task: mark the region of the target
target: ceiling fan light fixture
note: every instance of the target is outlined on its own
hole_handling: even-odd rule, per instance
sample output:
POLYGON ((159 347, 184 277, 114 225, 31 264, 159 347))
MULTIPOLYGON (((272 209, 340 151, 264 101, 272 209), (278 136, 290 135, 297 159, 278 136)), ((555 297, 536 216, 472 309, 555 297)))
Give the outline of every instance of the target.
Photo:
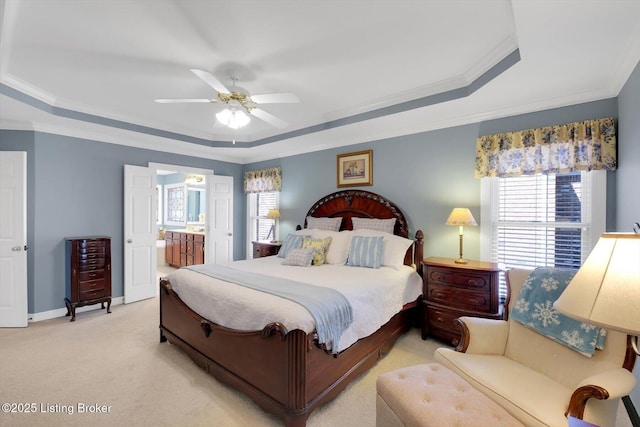
POLYGON ((234 108, 232 109, 227 108, 216 114, 217 120, 224 125, 230 128, 234 129, 238 129, 247 125, 250 121, 249 116, 241 110, 234 108))

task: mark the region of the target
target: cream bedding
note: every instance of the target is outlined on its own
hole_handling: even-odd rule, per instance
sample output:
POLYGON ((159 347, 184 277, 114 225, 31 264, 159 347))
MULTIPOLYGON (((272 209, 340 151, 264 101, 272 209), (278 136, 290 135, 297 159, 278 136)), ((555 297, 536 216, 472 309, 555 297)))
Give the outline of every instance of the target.
MULTIPOLYGON (((342 351, 360 339, 373 333, 400 311, 403 305, 416 299, 422 291, 422 280, 413 268, 406 266, 397 269, 385 267, 377 269, 324 264, 320 266, 308 267, 282 266, 283 259, 273 256, 258 259, 232 262, 231 266, 259 273, 332 288, 341 292, 352 306, 354 318, 352 325, 344 332, 339 342, 338 351, 342 351)), ((184 268, 171 273, 168 277, 174 290, 189 307, 201 316, 219 325, 239 330, 260 330, 269 323, 280 322, 289 330, 300 329, 308 333, 315 329, 314 321, 310 313, 303 307, 292 301, 244 287, 227 283, 184 268)))

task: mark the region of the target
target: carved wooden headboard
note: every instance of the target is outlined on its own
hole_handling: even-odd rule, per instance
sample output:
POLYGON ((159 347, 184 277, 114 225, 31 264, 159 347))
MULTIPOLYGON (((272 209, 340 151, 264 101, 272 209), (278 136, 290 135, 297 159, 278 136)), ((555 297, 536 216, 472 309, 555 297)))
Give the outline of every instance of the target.
MULTIPOLYGON (((341 230, 353 230, 351 217, 386 219, 396 218, 394 234, 408 238, 409 232, 407 221, 401 210, 392 202, 378 194, 363 190, 343 190, 325 196, 313 204, 305 217, 305 228, 307 216, 318 217, 343 217, 341 230)), ((405 258, 405 264, 409 265, 414 264, 419 267, 422 260, 423 246, 423 233, 419 229, 416 233, 414 247, 409 249, 405 258)))

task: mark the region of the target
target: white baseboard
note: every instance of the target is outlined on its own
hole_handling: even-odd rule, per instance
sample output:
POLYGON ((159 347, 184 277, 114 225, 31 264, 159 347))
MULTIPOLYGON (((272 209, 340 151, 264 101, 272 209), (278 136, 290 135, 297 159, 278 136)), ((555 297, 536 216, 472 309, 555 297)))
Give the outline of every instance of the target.
MULTIPOLYGON (((64 308, 56 309, 43 312, 35 313, 29 313, 28 322, 34 322, 43 321, 66 316, 67 311, 66 307, 64 308)), ((94 305, 79 307, 76 310, 76 314, 94 310, 101 310, 101 306, 99 303, 94 305)), ((123 297, 113 297, 111 304, 113 306, 123 304, 123 297)))

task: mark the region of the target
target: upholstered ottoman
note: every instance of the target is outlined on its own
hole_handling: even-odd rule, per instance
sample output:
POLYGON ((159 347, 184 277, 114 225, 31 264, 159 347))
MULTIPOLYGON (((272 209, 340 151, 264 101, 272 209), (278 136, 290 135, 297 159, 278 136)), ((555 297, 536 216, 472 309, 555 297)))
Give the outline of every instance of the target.
POLYGON ((377 390, 376 401, 376 427, 416 426, 459 427, 478 427, 497 426, 506 427, 523 425, 498 405, 483 394, 475 389, 457 374, 437 363, 432 363, 399 369, 379 376, 376 385, 377 390))

